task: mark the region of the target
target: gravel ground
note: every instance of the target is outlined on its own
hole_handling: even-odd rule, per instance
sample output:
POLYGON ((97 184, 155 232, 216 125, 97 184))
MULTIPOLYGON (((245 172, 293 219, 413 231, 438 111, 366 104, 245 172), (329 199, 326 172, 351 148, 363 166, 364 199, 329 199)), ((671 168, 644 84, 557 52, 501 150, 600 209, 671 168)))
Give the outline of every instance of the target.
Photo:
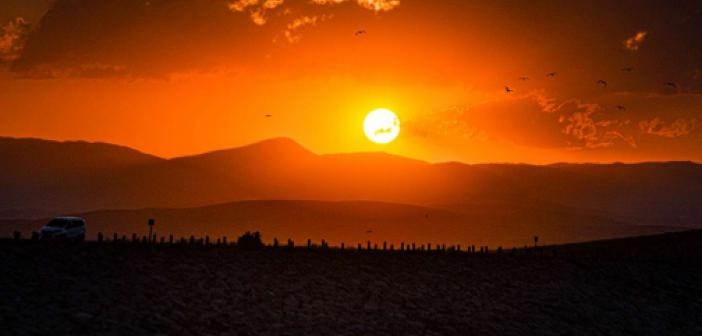
POLYGON ((73 243, 0 241, 0 334, 55 334, 299 335, 448 335, 467 334, 522 335, 526 334, 555 335, 633 334, 638 335, 702 335, 702 232, 690 232, 547 248, 544 253, 528 252, 481 255, 458 253, 404 253, 319 251, 270 249, 250 253, 229 247, 150 246, 127 243, 73 243))

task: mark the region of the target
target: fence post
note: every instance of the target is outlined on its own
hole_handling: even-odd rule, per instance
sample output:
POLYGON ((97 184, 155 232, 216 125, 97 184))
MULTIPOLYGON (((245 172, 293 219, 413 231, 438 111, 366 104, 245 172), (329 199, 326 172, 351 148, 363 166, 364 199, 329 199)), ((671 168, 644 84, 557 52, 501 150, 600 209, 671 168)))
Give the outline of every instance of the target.
POLYGON ((206 235, 205 238, 205 244, 206 246, 209 245, 210 241, 209 235, 206 235))
POLYGON ((390 246, 390 251, 394 251, 394 244, 391 243, 390 246))
POLYGON ((385 241, 384 240, 382 250, 385 251, 387 250, 387 242, 385 241))
POLYGON ((113 235, 113 241, 116 241, 114 242, 118 241, 118 234, 115 232, 113 235))
POLYGON ((137 242, 137 235, 138 234, 134 233, 132 235, 132 242, 137 242))
POLYGON ((162 236, 160 238, 160 244, 163 244, 161 245, 165 244, 165 238, 166 237, 162 236))
POLYGON ((222 242, 225 247, 227 244, 227 236, 223 236, 222 238, 222 242))
POLYGON ((404 251, 404 242, 401 242, 400 247, 400 251, 404 251))
POLYGON ((98 232, 97 237, 97 242, 100 243, 103 241, 103 236, 102 232, 98 232))
POLYGON ((416 247, 415 249, 415 242, 412 242, 411 246, 411 250, 414 251, 415 251, 416 247))
POLYGON ((344 242, 342 242, 340 248, 342 252, 343 250, 344 252, 345 248, 344 242))
POLYGON ((169 244, 173 244, 173 238, 174 238, 172 234, 170 234, 169 237, 169 244))
POLYGON ((361 252, 362 250, 362 244, 360 243, 358 243, 358 252, 361 252))

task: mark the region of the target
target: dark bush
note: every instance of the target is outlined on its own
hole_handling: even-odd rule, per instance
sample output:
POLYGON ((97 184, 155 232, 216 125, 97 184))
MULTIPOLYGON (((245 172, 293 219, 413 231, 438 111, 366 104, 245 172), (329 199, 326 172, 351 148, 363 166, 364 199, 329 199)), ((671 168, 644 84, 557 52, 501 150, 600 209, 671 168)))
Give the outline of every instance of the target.
POLYGON ((247 232, 240 236, 237 240, 237 247, 242 250, 258 250, 263 249, 264 245, 261 240, 260 233, 258 232, 247 232))

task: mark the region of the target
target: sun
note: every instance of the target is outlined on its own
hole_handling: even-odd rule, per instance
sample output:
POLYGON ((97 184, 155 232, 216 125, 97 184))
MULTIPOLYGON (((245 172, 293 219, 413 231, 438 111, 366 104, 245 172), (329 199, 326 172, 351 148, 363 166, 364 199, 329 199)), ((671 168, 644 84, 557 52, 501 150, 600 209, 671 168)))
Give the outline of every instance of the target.
POLYGON ((396 139, 400 132, 400 121, 396 114, 387 109, 379 108, 368 113, 364 121, 364 125, 363 125, 365 134, 372 142, 380 144, 386 144, 391 142, 396 139))

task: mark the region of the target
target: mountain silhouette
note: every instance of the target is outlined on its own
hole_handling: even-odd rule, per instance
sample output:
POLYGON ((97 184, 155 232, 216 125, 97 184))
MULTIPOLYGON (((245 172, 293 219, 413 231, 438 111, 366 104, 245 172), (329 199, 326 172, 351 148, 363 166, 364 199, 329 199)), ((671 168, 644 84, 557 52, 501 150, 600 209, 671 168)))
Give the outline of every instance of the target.
POLYGON ((124 147, 100 143, 62 142, 33 139, 0 138, 0 161, 10 163, 0 166, 0 218, 43 218, 68 213, 82 213, 102 209, 187 208, 249 200, 274 200, 367 201, 404 204, 441 209, 478 218, 520 216, 538 218, 538 209, 569 214, 568 219, 579 215, 606 218, 608 223, 689 227, 699 226, 702 210, 697 201, 702 198, 702 165, 690 162, 667 162, 628 164, 557 164, 540 166, 520 164, 485 164, 469 165, 455 162, 434 164, 384 153, 358 153, 319 155, 311 152, 290 139, 282 138, 267 140, 242 147, 171 159, 163 159, 124 147))

